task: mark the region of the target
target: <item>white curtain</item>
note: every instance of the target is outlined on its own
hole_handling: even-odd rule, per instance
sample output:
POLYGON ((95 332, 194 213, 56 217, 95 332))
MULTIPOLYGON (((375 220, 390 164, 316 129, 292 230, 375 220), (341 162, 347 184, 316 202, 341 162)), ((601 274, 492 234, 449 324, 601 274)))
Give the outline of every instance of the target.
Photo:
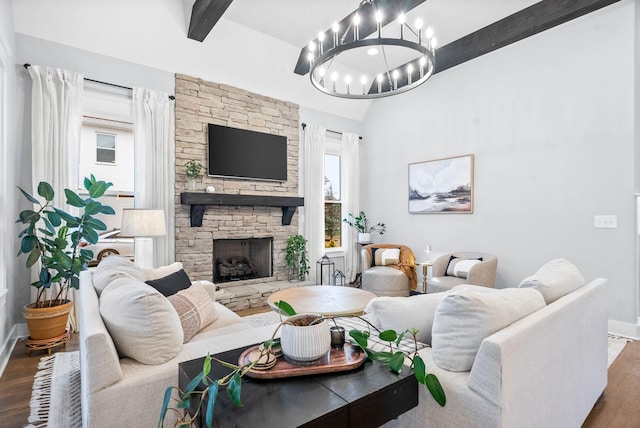
MULTIPOLYGON (((31 108, 32 193, 36 195, 39 182, 45 181, 51 184, 55 191, 54 206, 66 208, 65 188, 77 189, 79 152, 82 119, 83 75, 75 72, 43 66, 32 65, 27 68, 32 79, 31 108)), ((75 308, 70 315, 69 324, 71 331, 77 331, 75 308)), ((38 269, 33 268, 31 272, 32 281, 38 278, 38 269)), ((69 296, 70 300, 75 300, 75 292, 72 288, 69 296)))
POLYGON ((32 162, 32 190, 36 196, 39 181, 48 181, 56 192, 54 206, 65 207, 64 188, 76 189, 78 181, 78 161, 82 119, 83 75, 65 70, 43 66, 33 65, 27 68, 32 80, 31 112, 32 162))
MULTIPOLYGON (((344 172, 342 175, 343 179, 344 195, 343 200, 347 202, 343 208, 344 212, 356 215, 359 211, 359 200, 360 196, 359 187, 360 172, 359 151, 359 139, 358 135, 350 133, 342 133, 342 168, 344 172)), ((347 282, 353 282, 359 269, 359 255, 360 247, 357 243, 357 234, 353 228, 348 228, 348 233, 345 234, 343 244, 346 251, 346 255, 345 266, 346 270, 345 274, 347 282)))
POLYGON ((307 241, 307 247, 310 270, 310 279, 315 280, 316 276, 316 261, 322 257, 324 249, 324 160, 326 128, 317 125, 307 124, 304 133, 303 155, 304 185, 303 183, 304 195, 303 224, 303 235, 307 241))
MULTIPOLYGON (((175 258, 175 229, 174 200, 175 196, 174 177, 175 143, 174 138, 174 111, 173 104, 169 98, 169 94, 148 89, 133 88, 133 113, 135 156, 135 208, 164 209, 167 226, 167 235, 153 238, 153 254, 145 254, 145 260, 151 260, 154 266, 158 267, 172 263, 175 258)), ((136 246, 144 245, 144 239, 136 238, 136 246)), ((145 251, 152 251, 149 247, 145 251)))

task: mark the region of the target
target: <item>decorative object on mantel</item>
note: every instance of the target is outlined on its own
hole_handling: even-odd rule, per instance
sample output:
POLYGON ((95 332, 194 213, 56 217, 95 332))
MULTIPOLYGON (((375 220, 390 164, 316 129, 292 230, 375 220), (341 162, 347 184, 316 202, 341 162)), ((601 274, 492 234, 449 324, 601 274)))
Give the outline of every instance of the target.
POLYGON ((473 213, 473 192, 474 154, 467 155, 409 164, 409 213, 473 213))
POLYGON ((215 188, 212 186, 207 186, 205 190, 207 194, 208 193, 211 194, 215 193, 215 188))
POLYGON ((304 206, 304 198, 300 197, 275 196, 261 195, 243 195, 231 194, 209 193, 181 193, 181 204, 186 205, 191 205, 190 212, 191 227, 201 227, 204 213, 207 205, 228 206, 264 206, 281 207, 283 212, 282 225, 290 225, 297 206, 304 206))
POLYGON ((332 285, 335 268, 335 263, 327 255, 323 255, 323 257, 318 260, 316 264, 316 285, 332 285))
POLYGON ((419 18, 414 21, 413 27, 406 22, 404 11, 395 16, 395 11, 385 10, 383 0, 365 0, 360 2, 359 8, 339 23, 334 23, 331 29, 321 32, 303 51, 309 64, 310 80, 314 87, 324 93, 333 96, 354 99, 367 99, 378 98, 406 92, 424 83, 433 73, 435 66, 435 53, 437 41, 432 28, 427 26, 423 36, 423 21, 419 18), (366 70, 352 79, 353 69, 366 70))
POLYGON ((308 260, 306 248, 307 240, 301 235, 297 234, 289 237, 287 241, 286 255, 285 258, 286 263, 289 268, 289 282, 298 281, 303 281, 309 272, 308 260))
POLYGON ((47 182, 40 182, 37 188, 38 195, 44 200, 40 201, 18 186, 18 188, 26 199, 37 207, 37 212, 30 208, 20 212, 18 222, 28 226, 17 235, 21 239, 18 255, 27 254, 26 268, 30 268, 38 263, 39 270, 38 280, 30 284, 37 289, 36 302, 25 306, 23 311, 30 333, 26 343, 28 349, 47 349, 64 343, 70 338, 66 331, 67 321, 73 305, 71 301, 70 288, 79 289, 79 274, 93 258, 93 252, 82 248, 80 244, 85 241, 95 245, 98 241, 98 231, 107 230, 107 226, 94 216, 98 214, 115 215, 113 208, 98 201, 112 184, 98 180, 92 175, 83 181, 83 185, 89 196, 84 199, 72 190, 64 189, 67 204, 78 209, 78 213, 72 215, 61 209, 52 205, 55 193, 53 187, 47 182), (46 292, 50 290, 55 291, 57 285, 57 292, 47 300, 46 292))
POLYGON ((383 235, 386 230, 386 225, 380 222, 372 226, 369 225, 369 221, 364 211, 360 211, 357 217, 350 213, 349 213, 347 218, 343 219, 343 222, 355 229, 358 233, 358 243, 363 244, 371 243, 371 233, 376 232, 383 235))
POLYGON ((187 182, 187 190, 192 192, 196 191, 197 185, 196 179, 200 177, 202 168, 203 168, 200 162, 195 160, 189 160, 185 165, 185 173, 188 179, 187 182))
MULTIPOLYGON (((199 417, 199 412, 203 412, 207 427, 212 428, 216 401, 220 386, 226 386, 227 394, 235 406, 242 407, 241 398, 242 377, 246 375, 264 379, 270 378, 260 374, 278 366, 272 364, 273 348, 280 345, 285 356, 287 356, 285 326, 301 330, 311 329, 311 334, 318 336, 318 342, 329 344, 322 355, 339 351, 331 350, 331 339, 328 321, 332 321, 338 328, 335 317, 324 317, 311 314, 297 314, 288 302, 280 301, 275 303, 282 313, 290 317, 277 326, 270 340, 246 350, 240 357, 237 365, 220 360, 208 354, 204 359, 202 371, 192 379, 183 391, 174 386, 168 387, 165 392, 158 427, 164 426, 164 420, 168 411, 176 412, 179 419, 174 426, 191 426, 199 417), (219 379, 213 379, 209 377, 212 362, 217 362, 230 369, 230 373, 219 379), (295 326, 300 318, 314 320, 307 326, 295 326), (278 343, 275 335, 283 327, 282 337, 278 343), (195 414, 191 415, 183 409, 197 409, 195 414), (197 390, 200 384, 204 384, 204 390, 197 390), (252 357, 247 362, 247 354, 252 352, 252 357), (323 333, 318 333, 314 327, 319 327, 323 333), (174 398, 174 388, 180 398, 174 398), (189 405, 190 400, 198 404, 189 405), (170 407, 171 401, 178 402, 170 407), (324 329, 327 334, 325 338, 324 329)), ((344 353, 363 352, 372 360, 387 364, 392 373, 400 374, 406 358, 411 361, 410 366, 418 383, 425 385, 436 402, 444 408, 446 401, 446 395, 436 375, 427 372, 425 363, 418 352, 417 330, 412 329, 399 333, 393 330, 381 331, 367 320, 359 316, 354 316, 366 324, 365 330, 355 329, 349 330, 350 342, 344 344, 344 353), (376 332, 379 340, 386 344, 384 351, 376 351, 368 347, 372 329, 376 332), (401 343, 406 333, 413 337, 413 349, 407 350, 401 347, 401 343)), ((285 368, 294 372, 289 374, 278 373, 274 378, 302 375, 311 375, 316 373, 356 369, 363 361, 359 359, 348 358, 347 365, 336 370, 326 369, 322 365, 327 366, 324 356, 317 359, 318 368, 313 366, 314 362, 303 359, 293 360, 289 354, 289 364, 285 368), (296 368, 296 361, 303 365, 296 368)))

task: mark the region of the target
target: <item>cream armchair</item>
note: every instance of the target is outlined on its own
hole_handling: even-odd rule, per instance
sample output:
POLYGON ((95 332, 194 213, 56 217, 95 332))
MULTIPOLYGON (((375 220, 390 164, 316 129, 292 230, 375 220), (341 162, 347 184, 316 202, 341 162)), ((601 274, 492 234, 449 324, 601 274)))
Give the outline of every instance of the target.
POLYGON ((417 283, 417 278, 415 266, 415 258, 412 250, 408 247, 403 245, 387 244, 371 244, 362 248, 362 289, 372 292, 378 296, 391 296, 404 297, 408 296, 411 289, 416 289, 417 283), (390 250, 390 252, 385 252, 385 250, 390 250))
POLYGON ((447 291, 459 284, 471 284, 494 288, 494 286, 498 260, 496 256, 487 253, 464 251, 450 253, 440 256, 434 261, 432 269, 432 278, 428 281, 427 290, 430 293, 447 291))

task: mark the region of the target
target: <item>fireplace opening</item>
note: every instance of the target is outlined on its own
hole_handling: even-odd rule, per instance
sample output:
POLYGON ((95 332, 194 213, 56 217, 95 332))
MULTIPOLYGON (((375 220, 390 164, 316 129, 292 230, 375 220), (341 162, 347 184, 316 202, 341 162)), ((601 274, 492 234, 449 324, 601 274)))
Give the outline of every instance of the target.
POLYGON ((214 267, 213 282, 218 283, 268 277, 272 276, 273 261, 272 260, 272 246, 273 238, 267 238, 225 239, 213 240, 213 263, 214 267))

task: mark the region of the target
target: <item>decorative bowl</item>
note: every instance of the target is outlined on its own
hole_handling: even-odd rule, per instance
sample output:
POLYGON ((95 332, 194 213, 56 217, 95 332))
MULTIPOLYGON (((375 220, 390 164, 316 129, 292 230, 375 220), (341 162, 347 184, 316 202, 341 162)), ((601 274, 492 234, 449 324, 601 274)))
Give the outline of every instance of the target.
POLYGON ((331 345, 331 337, 327 320, 323 320, 311 325, 308 324, 323 317, 318 314, 301 314, 290 317, 282 327, 281 334, 281 345, 284 356, 289 360, 301 362, 311 362, 322 358, 329 352, 331 345))

